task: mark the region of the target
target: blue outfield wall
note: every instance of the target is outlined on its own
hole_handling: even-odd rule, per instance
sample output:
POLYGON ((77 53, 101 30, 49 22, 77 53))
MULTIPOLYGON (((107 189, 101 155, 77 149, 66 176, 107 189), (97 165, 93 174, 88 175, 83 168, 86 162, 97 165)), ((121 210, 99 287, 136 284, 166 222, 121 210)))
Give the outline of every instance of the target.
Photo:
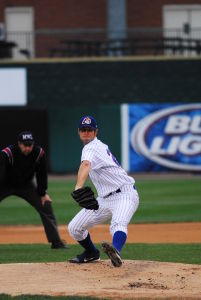
POLYGON ((179 103, 177 104, 126 104, 121 106, 122 124, 122 164, 127 171, 132 172, 143 172, 180 171, 201 172, 201 103, 195 103, 183 104, 179 103))

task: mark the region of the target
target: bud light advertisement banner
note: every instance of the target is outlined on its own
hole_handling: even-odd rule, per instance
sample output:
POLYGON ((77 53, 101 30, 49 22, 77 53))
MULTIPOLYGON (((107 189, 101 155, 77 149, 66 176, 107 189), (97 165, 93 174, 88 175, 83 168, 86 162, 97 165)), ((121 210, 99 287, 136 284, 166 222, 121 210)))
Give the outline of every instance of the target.
POLYGON ((169 104, 125 104, 121 106, 122 134, 122 163, 124 168, 131 172, 147 172, 151 171, 155 172, 166 171, 180 171, 201 172, 201 104, 179 104, 175 105, 169 104))

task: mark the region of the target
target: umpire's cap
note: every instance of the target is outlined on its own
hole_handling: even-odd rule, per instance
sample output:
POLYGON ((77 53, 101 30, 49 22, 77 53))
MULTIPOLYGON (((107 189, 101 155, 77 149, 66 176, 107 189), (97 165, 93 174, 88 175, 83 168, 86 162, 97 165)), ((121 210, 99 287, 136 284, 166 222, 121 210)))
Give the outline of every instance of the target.
POLYGON ((25 145, 29 146, 33 144, 34 144, 34 140, 33 135, 30 131, 23 131, 25 132, 21 132, 18 136, 18 141, 24 144, 25 145))
POLYGON ((95 119, 91 116, 85 116, 81 118, 79 122, 79 129, 86 127, 91 128, 94 130, 96 130, 98 127, 95 119))

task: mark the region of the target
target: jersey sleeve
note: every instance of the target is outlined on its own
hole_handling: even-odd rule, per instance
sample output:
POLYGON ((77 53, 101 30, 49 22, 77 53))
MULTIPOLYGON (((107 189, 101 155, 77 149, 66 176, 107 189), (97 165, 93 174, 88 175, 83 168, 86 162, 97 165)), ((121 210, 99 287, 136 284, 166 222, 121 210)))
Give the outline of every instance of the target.
POLYGON ((85 160, 87 160, 91 162, 93 161, 94 153, 94 149, 92 148, 86 147, 88 148, 84 147, 82 151, 81 162, 85 160))
POLYGON ((89 161, 91 165, 91 169, 94 170, 100 169, 104 164, 104 160, 103 162, 102 156, 100 152, 100 148, 98 151, 97 147, 95 147, 91 146, 93 147, 88 147, 83 149, 81 160, 81 162, 85 160, 87 160, 89 161))
POLYGON ((94 148, 95 147, 84 147, 83 149, 81 158, 81 162, 85 160, 89 161, 91 165, 91 169, 93 169, 95 167, 96 163, 95 164, 96 158, 96 152, 94 148))

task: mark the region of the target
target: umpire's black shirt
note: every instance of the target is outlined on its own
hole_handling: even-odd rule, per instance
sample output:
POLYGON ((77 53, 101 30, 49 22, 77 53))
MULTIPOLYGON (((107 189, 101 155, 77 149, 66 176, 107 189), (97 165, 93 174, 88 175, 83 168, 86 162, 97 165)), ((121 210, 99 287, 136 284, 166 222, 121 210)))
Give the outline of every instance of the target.
POLYGON ((45 154, 42 148, 38 145, 34 145, 31 153, 27 156, 23 154, 17 144, 15 145, 11 145, 7 147, 0 152, 0 188, 4 184, 14 187, 23 187, 31 182, 36 174, 37 188, 38 192, 40 196, 44 196, 46 194, 47 184, 47 170, 45 154))

